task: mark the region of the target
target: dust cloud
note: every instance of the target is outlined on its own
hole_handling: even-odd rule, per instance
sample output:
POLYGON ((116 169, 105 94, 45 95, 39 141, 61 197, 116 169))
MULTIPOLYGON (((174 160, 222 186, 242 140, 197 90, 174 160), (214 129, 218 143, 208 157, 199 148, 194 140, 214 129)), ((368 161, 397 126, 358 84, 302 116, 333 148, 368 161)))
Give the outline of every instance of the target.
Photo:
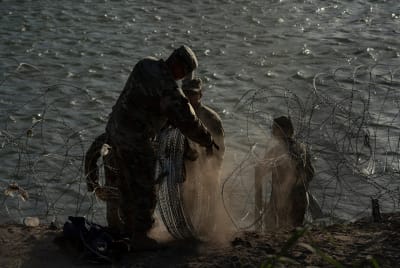
MULTIPOLYGON (((291 225, 293 221, 290 216, 295 208, 292 207, 292 189, 304 187, 297 182, 296 169, 286 146, 271 136, 257 153, 251 153, 244 163, 236 160, 241 157, 234 151, 225 152, 224 160, 221 167, 216 157, 211 157, 201 153, 196 161, 185 161, 186 179, 181 188, 183 207, 186 217, 193 227, 194 235, 199 239, 205 242, 224 245, 232 241, 237 233, 244 230, 266 231, 291 225), (259 186, 255 186, 255 168, 260 165, 265 171, 259 179, 259 186), (272 181, 272 169, 281 166, 275 172, 280 179, 272 181), (260 195, 260 201, 257 205, 256 194, 260 195), (274 186, 274 193, 271 191, 274 186)), ((157 219, 155 227, 151 233, 159 239, 165 240, 172 239, 161 220, 157 219)))
POLYGON ((198 148, 201 153, 196 161, 186 161, 185 165, 186 171, 186 180, 184 184, 183 190, 184 209, 192 224, 197 237, 202 240, 212 243, 223 244, 229 242, 235 233, 235 229, 228 215, 222 199, 221 174, 222 169, 221 164, 221 159, 218 159, 218 155, 208 156, 198 148))

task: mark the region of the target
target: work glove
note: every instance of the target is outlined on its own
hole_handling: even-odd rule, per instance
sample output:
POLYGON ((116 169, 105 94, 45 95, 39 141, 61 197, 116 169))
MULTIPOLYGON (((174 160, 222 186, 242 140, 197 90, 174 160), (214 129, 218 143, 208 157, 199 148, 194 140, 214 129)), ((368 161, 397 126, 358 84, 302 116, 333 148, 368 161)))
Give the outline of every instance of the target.
POLYGON ((199 156, 199 154, 194 147, 193 149, 187 139, 185 139, 185 145, 184 154, 184 158, 189 160, 192 161, 196 161, 199 156))
POLYGON ((211 156, 213 153, 213 148, 216 148, 214 149, 219 150, 219 146, 213 141, 212 142, 209 146, 206 147, 206 154, 207 156, 211 156))

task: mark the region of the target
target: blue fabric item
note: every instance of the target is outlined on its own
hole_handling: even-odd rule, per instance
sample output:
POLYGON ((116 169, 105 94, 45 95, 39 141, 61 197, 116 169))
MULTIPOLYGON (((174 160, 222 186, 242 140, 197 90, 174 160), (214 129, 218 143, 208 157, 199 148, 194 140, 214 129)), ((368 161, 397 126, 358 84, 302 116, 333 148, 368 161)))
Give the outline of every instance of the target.
MULTIPOLYGON (((69 240, 74 242, 79 250, 83 249, 82 258, 89 261, 102 263, 107 262, 112 262, 111 259, 115 249, 121 250, 121 247, 116 248, 116 244, 121 245, 122 237, 114 237, 106 227, 90 222, 83 217, 79 217, 69 216, 63 227, 63 235, 69 240)), ((129 251, 127 247, 124 250, 129 251)))

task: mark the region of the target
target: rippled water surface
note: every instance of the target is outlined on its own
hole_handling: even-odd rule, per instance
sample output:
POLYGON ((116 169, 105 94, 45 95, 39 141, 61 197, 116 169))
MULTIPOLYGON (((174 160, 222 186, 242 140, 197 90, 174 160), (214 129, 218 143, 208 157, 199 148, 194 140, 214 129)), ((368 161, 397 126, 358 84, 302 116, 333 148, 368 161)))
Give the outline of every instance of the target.
POLYGON ((262 148, 268 138, 271 119, 275 116, 289 114, 294 118, 301 137, 314 146, 318 171, 313 187, 316 196, 323 201, 326 210, 348 218, 354 217, 368 210, 370 196, 388 199, 386 210, 399 207, 398 182, 392 178, 400 164, 398 143, 399 131, 400 2, 396 0, 382 1, 349 0, 335 1, 310 0, 300 1, 227 1, 81 1, 0 1, 0 62, 1 155, 0 186, 4 189, 12 180, 28 188, 34 201, 20 202, 17 198, 3 197, 2 213, 10 218, 46 211, 50 216, 75 211, 86 213, 100 206, 90 197, 86 196, 82 177, 82 157, 92 139, 103 131, 107 117, 133 66, 139 59, 150 55, 165 59, 174 48, 184 44, 191 46, 197 55, 200 64, 197 74, 204 80, 205 90, 204 101, 221 115, 226 133, 227 152, 223 175, 232 182, 230 190, 251 196, 251 187, 230 177, 254 144, 262 148), (343 175, 343 180, 334 180, 334 170, 345 170, 329 157, 339 152, 348 152, 348 162, 358 158, 360 163, 375 165, 379 177, 359 177, 354 169, 343 175), (371 157, 371 151, 355 150, 361 140, 350 142, 356 136, 365 137, 366 132, 379 150, 371 157), (308 121, 313 130, 311 134, 299 123, 308 121), (350 132, 354 134, 346 144, 343 140, 350 132), (320 99, 311 101, 316 88, 320 99), (350 127, 361 125, 360 132, 350 127), (334 113, 334 123, 328 113, 334 113), (362 152, 355 157, 353 151, 362 152))

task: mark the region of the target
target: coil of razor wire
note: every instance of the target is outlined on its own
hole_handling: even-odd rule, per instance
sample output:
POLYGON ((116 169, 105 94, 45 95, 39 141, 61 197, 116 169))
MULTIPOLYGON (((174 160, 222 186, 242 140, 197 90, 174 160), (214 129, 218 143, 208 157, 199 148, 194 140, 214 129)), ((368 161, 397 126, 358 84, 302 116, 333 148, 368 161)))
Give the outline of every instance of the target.
POLYGON ((184 151, 184 137, 178 129, 172 128, 167 128, 162 130, 157 139, 157 161, 155 175, 155 179, 160 180, 157 206, 160 216, 168 231, 172 236, 178 239, 183 239, 195 237, 195 233, 190 218, 186 216, 183 207, 182 184, 185 180, 184 161, 183 155, 184 151))

